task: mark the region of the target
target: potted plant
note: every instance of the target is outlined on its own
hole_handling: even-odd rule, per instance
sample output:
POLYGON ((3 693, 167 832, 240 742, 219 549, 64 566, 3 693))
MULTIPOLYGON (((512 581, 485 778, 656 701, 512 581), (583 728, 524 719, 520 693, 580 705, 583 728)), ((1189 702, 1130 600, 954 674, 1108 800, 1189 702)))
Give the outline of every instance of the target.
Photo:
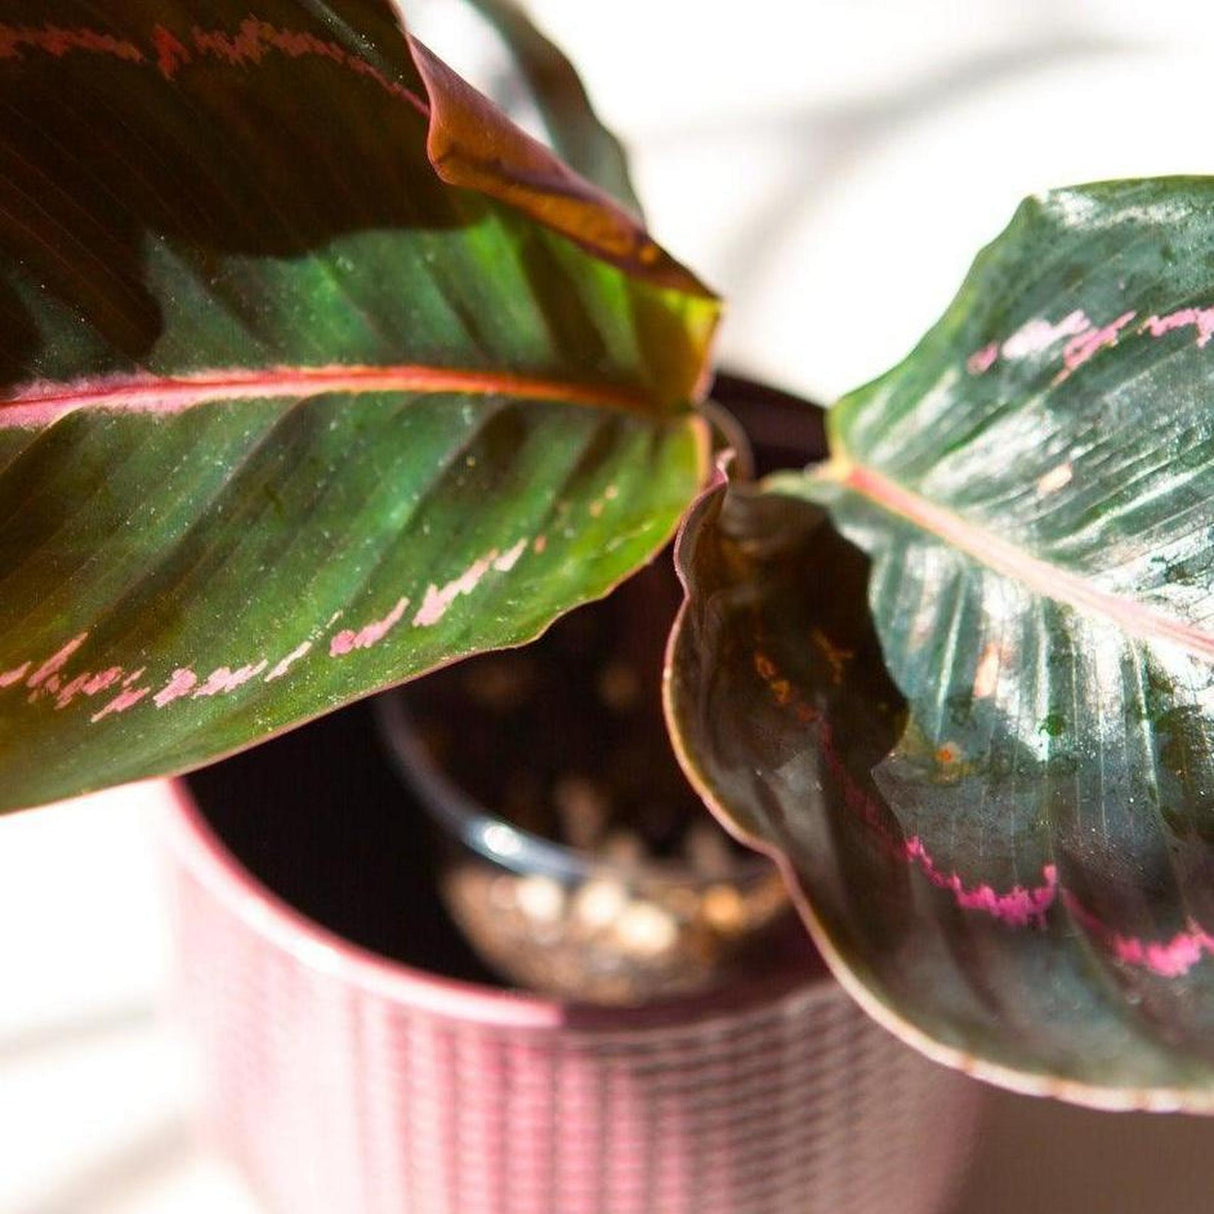
MULTIPOLYGON (((408 775, 469 840, 434 840, 425 814, 388 764, 367 704, 357 704, 192 776, 188 797, 165 824, 178 949, 180 1013, 204 1065, 208 1136, 271 1210, 540 1210, 799 1211, 808 1203, 860 1214, 930 1214, 957 1188, 974 1138, 978 1085, 922 1060, 859 1012, 795 930, 762 932, 740 962, 724 954, 730 932, 705 933, 703 912, 715 894, 744 918, 771 901, 772 873, 751 863, 704 879, 670 875, 645 861, 575 852, 522 830, 496 797, 496 780, 483 800, 452 804, 452 779, 401 747, 408 775), (439 910, 445 899, 463 931, 439 910)), ((410 702, 452 729, 462 762, 486 744, 461 697, 485 655, 431 676, 448 684, 434 703, 423 680, 410 702)), ((558 622, 539 644, 575 667, 585 655, 572 647, 615 596, 558 622)), ((651 787, 666 784, 665 764, 652 756, 642 772, 651 787)), ((520 721, 498 753, 521 735, 541 753, 528 721, 520 721)), ((480 672, 495 694, 506 694, 496 664, 480 672)), ((381 709, 399 741, 395 696, 381 709)), ((574 753, 581 720, 561 732, 574 753)))
MULTIPOLYGON (((77 0, 58 0, 0 25, 0 88, 4 91, 2 296, 5 612, 0 669, 0 798, 13 809, 156 773, 180 772, 465 654, 529 640, 562 611, 603 593, 657 550, 683 518, 677 557, 688 595, 668 651, 666 714, 687 774, 735 833, 778 858, 821 953, 865 1009, 930 1055, 1005 1085, 1113 1108, 1208 1108, 1208 716, 1205 352, 1211 331, 1209 183, 1201 178, 1106 184, 1031 199, 978 261, 950 310, 902 365, 834 407, 826 467, 730 487, 700 410, 718 301, 644 233, 610 142, 574 92, 545 114, 575 172, 522 134, 407 33, 386 3, 212 5, 204 18, 135 0, 104 19, 77 0)), ((527 65, 553 61, 508 9, 495 9, 527 65)))

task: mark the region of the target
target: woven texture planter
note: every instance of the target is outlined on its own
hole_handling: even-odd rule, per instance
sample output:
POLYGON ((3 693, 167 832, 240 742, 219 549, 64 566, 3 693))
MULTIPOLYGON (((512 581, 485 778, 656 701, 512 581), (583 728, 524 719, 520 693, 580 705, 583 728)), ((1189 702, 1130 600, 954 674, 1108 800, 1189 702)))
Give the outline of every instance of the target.
POLYGON ((862 1015, 834 982, 819 972, 791 967, 715 997, 630 1011, 596 1011, 431 976, 351 946, 293 911, 258 884, 223 847, 180 785, 181 797, 165 829, 180 949, 179 1005, 200 1054, 210 1133, 275 1214, 800 1214, 923 1214, 940 1209, 968 1154, 977 1102, 977 1085, 920 1059, 862 1015))

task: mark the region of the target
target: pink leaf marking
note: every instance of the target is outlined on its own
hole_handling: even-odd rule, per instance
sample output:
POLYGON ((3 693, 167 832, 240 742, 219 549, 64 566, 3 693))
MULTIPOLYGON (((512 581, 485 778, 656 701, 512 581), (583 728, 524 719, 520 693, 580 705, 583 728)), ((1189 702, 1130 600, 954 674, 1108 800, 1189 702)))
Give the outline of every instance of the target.
POLYGON ((18 682, 25 676, 32 662, 27 660, 20 665, 6 672, 0 674, 0 688, 6 687, 18 682))
POLYGON ((157 25, 153 31, 152 40, 156 55, 157 66, 160 73, 166 80, 172 80, 180 67, 190 62, 192 57, 188 48, 173 34, 162 25, 157 25))
POLYGON ((169 681, 152 699, 157 708, 162 708, 173 701, 186 695, 190 692, 198 681, 198 676, 191 668, 178 668, 174 672, 169 681))
POLYGON ((1191 919, 1186 930, 1178 931, 1168 942, 1154 942, 1118 933, 1085 908, 1074 895, 1068 891, 1063 895, 1068 909, 1080 925, 1103 944, 1120 961, 1149 971, 1162 977, 1173 978, 1183 976, 1208 954, 1214 954, 1214 938, 1191 919))
POLYGON ((1064 368, 1055 376, 1053 383, 1058 385, 1094 357, 1102 349, 1116 345, 1120 331, 1133 319, 1136 313, 1131 311, 1125 313, 1109 324, 1099 329, 1083 332, 1071 338, 1064 348, 1063 355, 1064 368))
POLYGON ((45 661, 27 680, 26 686, 35 689, 39 688, 47 679, 56 674, 64 667, 72 656, 83 644, 89 635, 87 631, 80 634, 67 643, 56 653, 45 661))
POLYGON ((1003 656, 1000 646, 995 642, 990 642, 983 650, 976 667, 973 683, 973 694, 976 699, 985 699, 993 695, 998 685, 998 678, 1003 656))
POLYGON ((114 666, 93 675, 79 689, 87 696, 91 697, 110 687, 120 679, 123 673, 123 668, 119 666, 114 666))
POLYGON ((312 647, 312 643, 309 639, 299 645, 276 664, 266 676, 264 681, 268 683, 284 676, 295 662, 304 656, 312 647))
POLYGON ((263 658, 260 662, 243 666, 233 671, 228 666, 221 666, 212 671, 205 682, 191 693, 194 698, 211 696, 229 693, 260 674, 269 663, 263 658))
POLYGON ((135 43, 86 27, 67 28, 48 24, 40 27, 17 27, 0 25, 0 58, 23 58, 22 50, 36 50, 60 59, 70 52, 78 51, 99 54, 134 63, 141 63, 145 57, 135 43))
MULTIPOLYGON (((1082 310, 1075 310, 1055 324, 1041 317, 1029 320, 1001 344, 992 343, 971 354, 966 362, 967 370, 975 376, 984 373, 1000 355, 1009 360, 1021 359, 1047 350, 1064 337, 1070 338, 1063 350, 1063 368, 1055 375, 1054 384, 1061 383, 1102 349, 1116 345, 1122 330, 1134 319, 1136 312, 1127 312, 1106 326, 1097 329, 1082 310)), ((1193 327, 1197 330, 1196 345, 1202 349, 1214 336, 1214 308, 1185 307, 1163 316, 1153 315, 1145 319, 1134 332, 1158 338, 1178 329, 1193 327)))
POLYGON ((1030 319, 1003 342, 1000 353, 1009 360, 1019 360, 1045 351, 1065 337, 1078 337, 1092 328, 1092 323, 1082 310, 1074 310, 1055 324, 1041 317, 1030 319))
POLYGON ((1036 483, 1036 492, 1038 496, 1043 497, 1055 492, 1069 484, 1073 478, 1074 472, 1073 465, 1068 461, 1056 466, 1041 476, 1036 483))
POLYGON ((196 27, 193 32, 193 42, 200 54, 213 56, 233 66, 258 65, 267 54, 275 51, 296 59, 308 56, 326 59, 338 64, 345 64, 349 56, 337 42, 327 41, 312 33, 280 29, 267 22, 251 16, 245 19, 234 36, 219 29, 204 31, 196 27))
POLYGON ((488 556, 478 559, 461 575, 441 588, 431 584, 426 590, 422 605, 412 620, 412 627, 425 627, 434 625, 441 620, 453 601, 461 594, 472 594, 499 555, 493 551, 488 556))
POLYGON ((1118 935, 1114 938, 1114 948, 1119 960, 1146 968, 1163 977, 1178 977, 1188 972, 1205 954, 1214 950, 1214 938, 1195 927, 1187 932, 1179 932, 1166 944, 1147 942, 1118 935))
POLYGON ((125 711, 142 700, 150 691, 149 686, 140 688, 127 688, 121 691, 102 708, 91 716, 90 720, 93 724, 112 714, 118 714, 125 711))
MULTIPOLYGON (((123 667, 115 666, 100 672, 85 671, 77 675, 60 688, 55 677, 47 680, 43 690, 50 692, 57 692, 55 710, 63 710, 80 694, 92 697, 113 686, 124 674, 123 667)), ((128 686, 143 672, 142 669, 124 679, 123 687, 128 686)))
POLYGON ((1197 346, 1202 349, 1214 334, 1214 307, 1201 309, 1189 307, 1179 310, 1161 317, 1153 315, 1144 322, 1138 332, 1148 332, 1151 337, 1158 338, 1171 331, 1190 326, 1196 327, 1197 333, 1197 346))
POLYGON ((335 635, 330 641, 330 657, 344 656, 356 650, 370 648, 382 640, 401 619, 409 602, 408 598, 401 598, 387 615, 381 619, 369 622, 357 630, 349 629, 343 630, 335 635))
POLYGON ((57 695, 55 706, 56 710, 60 710, 68 706, 94 676, 93 672, 87 671, 72 678, 57 695))
MULTIPOLYGON (((221 29, 204 30, 195 26, 190 35, 196 56, 201 59, 209 58, 234 67, 257 66, 268 53, 280 54, 292 59, 307 57, 324 59, 370 80, 392 96, 404 101, 425 118, 429 116, 429 107, 421 97, 365 59, 310 32, 284 29, 251 15, 245 18, 235 35, 221 29)), ((40 27, 0 25, 0 58, 23 58, 22 51, 36 50, 60 59, 70 52, 88 52, 140 65, 152 58, 162 79, 173 82, 182 68, 194 59, 189 49, 177 36, 159 23, 149 32, 147 53, 134 42, 86 27, 68 28, 47 24, 40 27)))
POLYGON ((1058 879, 1056 865, 1045 864, 1041 870, 1042 884, 1032 887, 1016 885, 1007 893, 998 893, 987 883, 967 888, 957 873, 947 874, 939 869, 920 838, 916 836, 906 841, 903 854, 910 861, 915 862, 933 886, 951 891, 959 906, 965 909, 980 910, 1014 927, 1035 926, 1043 928, 1046 916, 1058 894, 1058 879))
POLYGON ((258 65, 268 52, 277 52, 293 59, 309 57, 326 59, 372 80, 386 92, 408 103, 420 114, 428 117, 429 107, 418 95, 365 60, 347 51, 337 43, 324 40, 312 33, 278 28, 266 21, 250 16, 243 21, 234 37, 221 30, 204 31, 196 27, 193 31, 193 42, 198 55, 213 57, 232 66, 258 65))
POLYGON ((507 551, 493 560, 493 569, 499 572, 510 572, 527 548, 527 539, 521 539, 507 551))
POLYGON ((998 357, 999 351, 999 346, 997 342, 992 342, 986 346, 970 355, 966 363, 967 372, 975 376, 983 374, 994 364, 998 357))

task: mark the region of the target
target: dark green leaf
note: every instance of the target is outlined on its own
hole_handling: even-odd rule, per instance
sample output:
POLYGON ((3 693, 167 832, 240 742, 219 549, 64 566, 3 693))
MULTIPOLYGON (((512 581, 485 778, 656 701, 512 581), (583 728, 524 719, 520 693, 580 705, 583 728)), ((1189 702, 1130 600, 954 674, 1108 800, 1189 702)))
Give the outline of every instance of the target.
POLYGON ((531 637, 559 612, 607 589, 661 545, 703 473, 702 426, 691 414, 715 317, 716 301, 599 191, 563 167, 400 31, 392 8, 375 0, 208 5, 132 0, 112 10, 78 0, 8 4, 0 28, 0 807, 13 807, 200 762, 455 656, 531 637))
POLYGON ((819 471, 781 477, 761 494, 714 495, 699 506, 681 547, 692 600, 674 648, 670 704, 692 774, 737 828, 785 854, 816 936, 842 978, 876 1016, 932 1055, 1007 1085, 1107 1106, 1214 1108, 1214 595, 1214 347, 1214 181, 1199 179, 1110 184, 1060 192, 1024 203, 1007 232, 980 257, 948 314, 903 364, 831 411, 833 463, 819 471))

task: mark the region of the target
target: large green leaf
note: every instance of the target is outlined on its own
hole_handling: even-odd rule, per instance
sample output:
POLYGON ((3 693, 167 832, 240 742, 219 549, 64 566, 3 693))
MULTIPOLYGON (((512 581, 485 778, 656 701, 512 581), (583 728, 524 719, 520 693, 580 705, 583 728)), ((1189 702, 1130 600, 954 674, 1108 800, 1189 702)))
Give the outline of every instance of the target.
POLYGON ((629 215, 514 128, 400 29, 393 9, 378 0, 224 0, 204 6, 146 0, 105 7, 79 0, 13 0, 0 25, 0 807, 25 805, 152 772, 183 769, 460 654, 533 636, 559 611, 605 590, 662 544, 703 475, 703 433, 692 412, 717 309, 712 296, 652 242, 629 215))
POLYGON ((1214 180, 1114 183, 1054 193, 1025 203, 1006 232, 980 256, 952 308, 901 366, 839 403, 830 415, 834 460, 821 470, 783 476, 760 492, 714 490, 696 507, 680 546, 691 597, 673 644, 668 704, 690 774, 737 830, 782 854, 817 939, 841 978, 875 1016, 932 1055, 1009 1086, 1102 1105, 1214 1109, 1214 595, 1214 180))

